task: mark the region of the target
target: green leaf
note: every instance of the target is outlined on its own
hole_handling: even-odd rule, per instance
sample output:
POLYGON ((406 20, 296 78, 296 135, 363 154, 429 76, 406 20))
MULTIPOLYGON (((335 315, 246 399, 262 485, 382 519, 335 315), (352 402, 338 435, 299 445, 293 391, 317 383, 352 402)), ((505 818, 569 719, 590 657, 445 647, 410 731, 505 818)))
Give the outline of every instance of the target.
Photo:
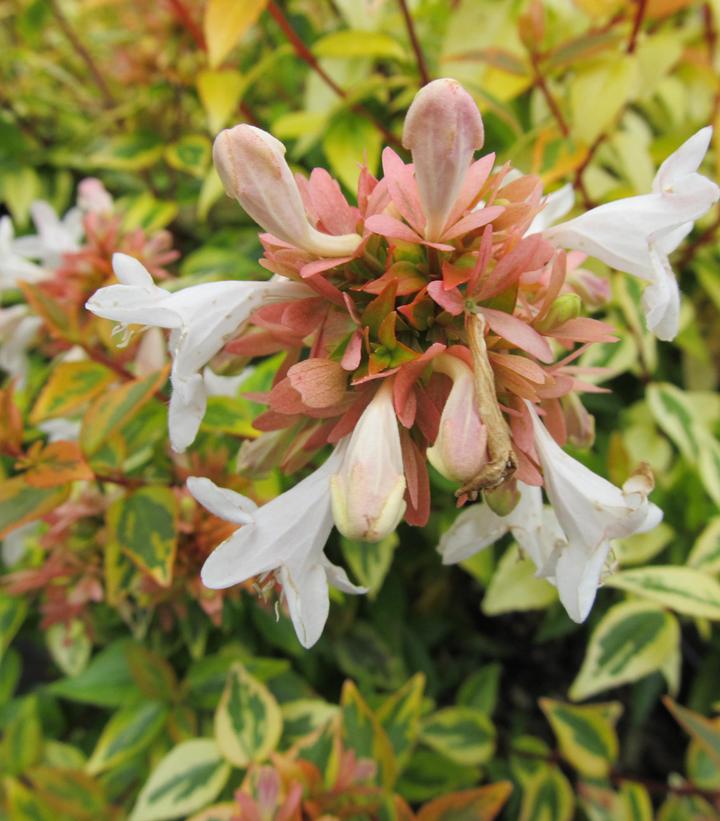
POLYGON ((39 717, 37 700, 36 696, 27 696, 21 700, 19 709, 5 728, 0 748, 1 756, 5 770, 11 774, 23 774, 25 770, 39 760, 41 753, 43 740, 42 735, 42 728, 39 717))
POLYGON ((7 810, 7 818, 16 821, 58 821, 56 812, 40 799, 36 792, 23 785, 20 781, 14 778, 6 777, 3 782, 5 800, 4 805, 7 810))
POLYGON ((622 704, 618 702, 578 706, 564 703, 542 697, 538 702, 552 727, 562 755, 570 765, 579 771, 582 775, 592 779, 606 778, 613 764, 617 759, 619 748, 615 725, 623 709, 622 704))
POLYGON ((317 57, 346 59, 359 58, 386 58, 403 60, 406 56, 405 50, 399 42, 389 35, 374 31, 366 31, 343 30, 325 35, 314 43, 312 49, 317 57))
POLYGON ((469 676, 463 683, 457 693, 457 705, 474 707, 484 712, 489 716, 494 712, 497 702, 500 680, 502 673, 502 666, 498 663, 494 662, 484 666, 469 676))
POLYGON ((241 398, 236 398, 225 396, 209 396, 207 409, 200 426, 204 430, 251 438, 257 437, 259 433, 257 429, 253 427, 252 423, 256 415, 250 402, 241 398))
POLYGON ((11 700, 19 682, 22 671, 22 662, 20 654, 13 648, 11 648, 0 656, 0 708, 11 700))
POLYGON ((215 713, 214 727, 218 747, 227 760, 238 767, 245 767, 252 762, 263 762, 276 749, 281 737, 283 722, 281 710, 268 688, 248 673, 242 664, 236 663, 230 669, 224 691, 215 713))
POLYGON ((4 594, 0 594, 0 659, 2 659, 6 650, 19 630, 27 614, 29 604, 28 599, 4 594))
POLYGON ((399 543, 399 538, 394 531, 379 542, 371 543, 348 539, 344 537, 341 538, 341 546, 344 558, 360 584, 367 587, 371 600, 381 588, 392 561, 395 550, 399 543))
POLYGON ((126 654, 128 640, 120 640, 109 645, 96 655, 79 675, 53 682, 48 687, 48 692, 69 700, 104 707, 117 707, 133 699, 137 699, 140 693, 131 676, 126 654))
POLYGON ((510 612, 545 608, 557 600, 557 591, 546 579, 536 578, 536 569, 532 561, 520 557, 518 545, 511 545, 505 552, 494 573, 482 602, 482 611, 487 615, 497 615, 510 612))
POLYGON ((105 393, 94 401, 84 416, 79 439, 82 448, 86 455, 90 456, 99 450, 100 446, 115 432, 121 428, 139 413, 143 406, 152 399, 153 395, 164 383, 167 377, 167 368, 140 379, 134 380, 105 393))
POLYGON ((533 777, 524 783, 522 800, 519 821, 571 821, 574 817, 575 801, 572 787, 568 780, 557 767, 542 769, 533 777))
POLYGON ((167 587, 171 584, 177 546, 177 530, 178 504, 174 493, 168 487, 148 486, 132 492, 112 504, 107 513, 109 536, 136 565, 151 575, 160 586, 167 587))
POLYGON ((447 757, 427 748, 418 748, 412 754, 400 777, 396 790, 409 801, 418 802, 446 795, 451 792, 476 785, 480 777, 479 768, 459 765, 447 757))
POLYGON ((117 205, 123 212, 123 227, 127 232, 139 228, 147 232, 156 232, 168 225, 177 215, 179 209, 177 203, 170 201, 159 200, 150 193, 146 191, 137 195, 122 198, 117 205))
POLYGON ((674 535, 674 529, 662 521, 658 526, 644 533, 637 533, 616 542, 616 551, 620 565, 634 565, 647 563, 665 548, 670 542, 674 535))
POLYGON ((491 721, 485 713, 473 707, 456 706, 442 709, 423 721, 420 732, 421 741, 459 764, 468 765, 482 764, 490 759, 495 749, 495 729, 491 721))
POLYGON ((434 800, 422 807, 417 816, 417 821, 492 821, 504 806, 512 791, 512 783, 503 781, 475 789, 456 792, 434 800))
POLYGON ((649 602, 629 601, 614 606, 604 615, 592 634, 581 669, 569 690, 571 700, 581 700, 597 693, 641 678, 662 668, 667 658, 674 652, 680 637, 677 620, 668 612, 649 602))
POLYGON ((86 768, 88 773, 93 775, 119 766, 147 748, 156 737, 164 725, 169 709, 159 701, 143 701, 123 708, 113 715, 102 731, 86 768))
POLYGON ((333 172, 350 191, 354 192, 357 187, 360 165, 366 163, 372 174, 377 170, 381 146, 381 136, 375 127, 368 120, 350 112, 343 112, 332 119, 323 139, 323 149, 333 172))
POLYGON ((191 814, 211 803, 223 788, 231 772, 231 766, 223 758, 214 739, 198 738, 182 743, 169 752, 154 769, 139 795, 129 821, 161 821, 191 814))
MULTIPOLYGON (((36 520, 57 508, 67 497, 71 489, 70 484, 48 487, 37 487, 30 485, 23 475, 0 481, 0 539, 10 532, 23 524, 36 520)), ((3 632, 0 646, 5 641, 3 632)), ((0 618, 2 618, 2 605, 0 605, 0 618)))
POLYGON ((669 565, 663 566, 658 565, 626 570, 612 575, 605 582, 606 586, 626 591, 656 602, 681 614, 691 616, 716 620, 720 619, 720 583, 704 572, 690 567, 669 565))
POLYGON ((203 71, 197 76, 196 83, 199 96, 207 117, 208 130, 213 135, 217 134, 227 123, 234 112, 247 85, 246 79, 238 72, 232 69, 203 71))
POLYGON ((399 770, 407 763, 418 735, 423 694, 425 686, 425 674, 417 673, 401 688, 386 699, 377 712, 377 717, 388 736, 393 747, 399 770))
POLYGON ((708 522, 692 548, 687 561, 688 565, 709 574, 717 574, 720 570, 720 516, 715 516, 708 522))
POLYGON ((720 767, 720 727, 700 714, 678 704, 669 697, 664 697, 663 702, 667 708, 686 731, 705 751, 714 761, 720 767))
POLYGON ((337 639, 334 644, 338 664, 342 671, 362 683, 386 689, 393 689, 401 686, 407 677, 402 659, 390 648, 385 640, 375 629, 365 622, 357 622, 353 627, 337 639))
POLYGON ((112 370, 92 361, 81 361, 77 362, 62 362, 55 365, 33 408, 30 419, 33 424, 48 419, 68 416, 83 405, 103 392, 107 386, 119 378, 112 370))
POLYGON ((396 781, 397 767, 391 742, 376 716, 371 710, 352 681, 346 680, 342 689, 340 704, 342 713, 341 736, 344 746, 354 750, 359 759, 372 759, 377 765, 378 771, 377 775, 378 783, 389 789, 396 781))

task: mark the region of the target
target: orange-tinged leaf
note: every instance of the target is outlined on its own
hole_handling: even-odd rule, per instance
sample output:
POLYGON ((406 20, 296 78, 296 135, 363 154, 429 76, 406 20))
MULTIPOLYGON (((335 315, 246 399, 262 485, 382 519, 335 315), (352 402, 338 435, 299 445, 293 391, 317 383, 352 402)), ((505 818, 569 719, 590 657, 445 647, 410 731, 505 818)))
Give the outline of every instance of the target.
POLYGON ((79 480, 90 480, 94 479, 94 474, 84 459, 77 442, 59 441, 50 444, 39 453, 33 463, 23 476, 29 486, 40 488, 50 488, 79 480))
POLYGON ((46 419, 66 416, 103 392, 107 386, 118 378, 109 368, 92 361, 62 362, 54 368, 47 383, 43 388, 33 408, 30 418, 34 425, 46 419))
POLYGON ((87 456, 93 455, 110 436, 134 417, 164 383, 167 377, 168 367, 140 379, 133 380, 98 397, 87 410, 83 419, 80 437, 80 445, 87 456))
POLYGON ((208 60, 211 68, 217 68, 222 62, 225 57, 241 38, 253 25, 267 5, 268 0, 208 0, 205 10, 204 23, 204 32, 208 50, 208 60))
POLYGON ((26 282, 18 283, 33 311, 42 318, 53 335, 68 341, 79 341, 79 331, 78 308, 70 303, 62 303, 52 297, 44 291, 41 284, 33 284, 26 282))
POLYGON ((423 806, 417 816, 417 821, 492 821, 500 811, 512 792, 511 782, 503 781, 479 788, 460 791, 436 799, 423 806))
POLYGON ((12 381, 5 389, 0 391, 0 419, 2 423, 0 427, 0 449, 14 454, 20 450, 23 436, 23 424, 22 415, 14 400, 13 393, 14 385, 12 381))
POLYGON ((0 482, 0 538, 21 525, 40 518, 45 515, 64 502, 70 491, 70 485, 66 483, 62 485, 53 487, 34 487, 28 484, 25 476, 18 476, 0 482))

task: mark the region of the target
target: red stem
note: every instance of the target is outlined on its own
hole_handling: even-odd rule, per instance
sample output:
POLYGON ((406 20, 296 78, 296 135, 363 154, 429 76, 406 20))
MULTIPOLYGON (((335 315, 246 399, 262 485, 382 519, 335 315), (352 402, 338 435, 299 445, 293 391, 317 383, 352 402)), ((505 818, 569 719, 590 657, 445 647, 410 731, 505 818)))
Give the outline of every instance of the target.
POLYGON ((196 44, 201 50, 206 51, 207 47, 202 29, 192 16, 182 0, 167 0, 170 7, 179 21, 192 37, 196 44))
POLYGON ((412 47, 415 55, 422 86, 426 85, 432 80, 428 70, 426 59, 417 35, 413 20, 407 5, 406 0, 398 0, 403 16, 410 41, 412 47))
POLYGON ((636 50, 637 40, 645 15, 647 6, 647 0, 637 0, 637 9, 630 38, 627 47, 627 53, 631 54, 636 50))

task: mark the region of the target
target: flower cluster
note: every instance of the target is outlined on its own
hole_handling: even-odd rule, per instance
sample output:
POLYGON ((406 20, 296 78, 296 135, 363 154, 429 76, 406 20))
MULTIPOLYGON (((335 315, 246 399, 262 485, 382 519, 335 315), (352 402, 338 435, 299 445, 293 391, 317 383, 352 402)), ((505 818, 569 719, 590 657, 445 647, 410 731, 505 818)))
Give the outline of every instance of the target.
POLYGON ((647 499, 654 482, 642 465, 620 490, 561 450, 567 440, 590 444, 593 424, 577 395, 595 389, 575 361, 591 343, 615 341, 612 327, 582 313, 603 303, 608 284, 582 267, 586 254, 648 282, 644 297, 648 326, 665 340, 677 333, 679 293, 667 256, 718 197, 718 187, 696 172, 710 141, 710 128, 702 129, 661 165, 651 193, 607 204, 552 227, 573 205, 567 188, 545 197, 539 178, 496 163, 493 153, 474 159, 484 140, 482 118, 471 96, 454 80, 428 83, 415 97, 404 124, 403 143, 413 157, 410 164, 386 147, 381 180, 361 168, 355 206, 325 170, 316 168, 308 179, 290 172, 281 142, 257 128, 243 124, 218 135, 213 158, 226 189, 264 229, 262 266, 274 275, 267 281, 206 283, 172 293, 156 285, 139 261, 116 254, 114 268, 119 283, 100 289, 86 304, 93 313, 123 324, 169 328, 173 388, 169 420, 171 445, 181 452, 193 442, 205 411, 208 388, 203 369, 220 351, 244 359, 286 352, 270 392, 251 397, 268 405, 254 423, 261 435, 243 445, 241 463, 252 473, 278 466, 289 474, 303 468, 329 445, 333 451, 322 465, 280 497, 258 508, 252 500, 197 476, 187 481, 190 492, 211 512, 240 527, 208 558, 201 575, 207 586, 220 589, 258 576, 279 586, 302 645, 310 646, 319 638, 328 615, 328 584, 350 593, 362 593, 323 551, 333 524, 348 538, 369 541, 384 539, 402 521, 423 526, 431 510, 427 463, 457 486, 458 504, 484 499, 464 510, 440 547, 445 562, 458 561, 511 530, 541 573, 555 584, 570 616, 579 621, 588 616, 613 539, 654 527, 662 513, 647 499), (553 507, 543 508, 541 487, 553 507))

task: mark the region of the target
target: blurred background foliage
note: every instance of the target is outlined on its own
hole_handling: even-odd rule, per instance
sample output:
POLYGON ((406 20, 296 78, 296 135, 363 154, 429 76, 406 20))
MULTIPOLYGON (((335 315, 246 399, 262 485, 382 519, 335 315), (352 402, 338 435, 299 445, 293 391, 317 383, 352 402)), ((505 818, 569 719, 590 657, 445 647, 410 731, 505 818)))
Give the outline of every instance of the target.
POLYGON ((717 208, 701 221, 673 261, 684 292, 681 334, 669 345, 645 332, 636 282, 595 265, 613 283, 607 311, 621 342, 599 346, 582 363, 610 368, 609 392, 586 398, 597 424, 595 448, 577 456, 619 484, 644 459, 657 473, 655 500, 666 516, 658 530, 615 544, 616 567, 585 626, 571 623, 550 588, 506 541, 455 568, 442 568, 434 547, 455 515, 451 485, 433 475, 433 516, 424 531, 406 529, 375 546, 337 539, 330 549, 371 592, 366 600, 336 598, 325 635, 311 652, 299 647, 287 618, 251 590, 202 590, 197 573, 208 552, 229 532, 184 492, 184 478, 193 471, 266 501, 290 482, 279 474, 252 481, 237 475, 233 460, 258 408, 240 394, 267 387, 279 362, 272 357, 212 399, 200 438, 187 455, 172 454, 166 443, 166 372, 137 340, 121 348, 108 323, 83 312, 84 300, 111 277, 110 256, 118 248, 137 255, 170 284, 260 276, 256 227, 224 194, 211 162, 212 139, 221 128, 241 121, 259 125, 283 140, 297 169, 326 166, 353 195, 360 161, 377 172, 382 145, 398 146, 402 118, 419 86, 429 78, 453 76, 472 91, 484 115, 487 149, 544 179, 548 191, 571 181, 581 207, 648 191, 659 162, 702 125, 717 126, 706 174, 720 177, 720 3, 691 0, 270 0, 0 0, 0 199, 18 234, 32 233, 31 205, 38 199, 67 212, 82 177, 98 176, 115 199, 106 215, 86 225, 79 251, 53 261, 53 277, 38 283, 2 282, 0 426, 0 538, 4 538, 0 607, 0 818, 24 819, 410 819, 711 819, 720 813, 720 367, 720 252, 717 208), (16 316, 35 317, 39 331, 18 354, 16 316))

